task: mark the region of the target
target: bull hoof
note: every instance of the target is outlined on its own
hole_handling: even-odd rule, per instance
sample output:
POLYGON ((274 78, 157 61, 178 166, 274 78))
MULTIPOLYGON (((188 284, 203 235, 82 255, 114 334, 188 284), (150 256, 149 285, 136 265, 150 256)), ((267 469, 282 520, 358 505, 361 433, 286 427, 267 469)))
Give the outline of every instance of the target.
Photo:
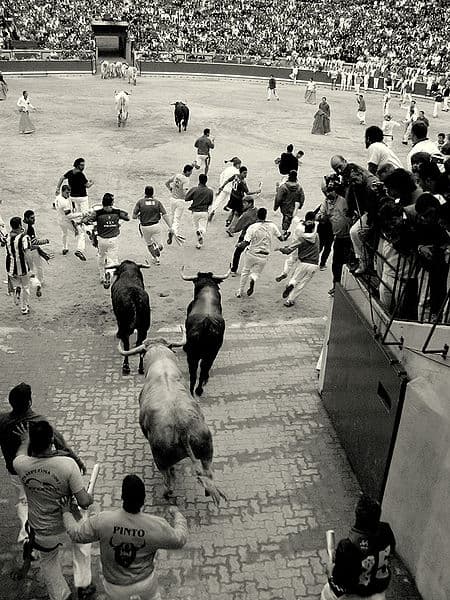
POLYGON ((128 366, 123 366, 122 369, 122 374, 125 375, 129 375, 130 373, 130 367, 128 366))
POLYGON ((167 500, 169 500, 172 495, 173 497, 173 489, 169 489, 164 492, 163 497, 167 500))
POLYGON ((197 387, 195 391, 196 395, 201 396, 203 393, 203 388, 199 387, 197 387))
POLYGON ((144 375, 144 369, 143 367, 139 367, 138 372, 140 375, 144 375))

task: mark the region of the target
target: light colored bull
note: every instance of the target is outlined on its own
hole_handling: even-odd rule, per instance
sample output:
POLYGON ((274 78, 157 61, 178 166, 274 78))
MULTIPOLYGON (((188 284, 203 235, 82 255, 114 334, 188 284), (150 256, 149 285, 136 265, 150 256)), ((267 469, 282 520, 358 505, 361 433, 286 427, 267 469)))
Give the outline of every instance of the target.
POLYGON ((128 83, 130 84, 132 83, 135 87, 137 83, 137 71, 138 73, 137 67, 131 66, 129 66, 127 71, 128 83))
POLYGON ((116 73, 115 64, 114 62, 110 62, 108 66, 108 77, 110 78, 114 78, 116 73))
POLYGON ((120 78, 122 74, 122 63, 121 61, 117 61, 115 64, 115 76, 120 78))
POLYGON ((109 63, 107 60, 103 60, 101 64, 101 78, 104 79, 108 78, 109 76, 109 63))
POLYGON ((125 79, 127 73, 128 67, 128 65, 125 61, 121 66, 121 78, 124 79, 125 79))
POLYGON ((184 340, 180 343, 169 343, 162 339, 148 340, 126 353, 119 344, 119 350, 124 356, 146 351, 144 362, 145 382, 139 397, 140 413, 139 420, 141 428, 149 443, 156 466, 163 476, 166 490, 165 495, 166 499, 172 494, 175 475, 174 465, 188 456, 192 463, 199 482, 204 488, 206 495, 210 495, 216 506, 220 504, 220 498, 227 499, 222 491, 214 484, 212 471, 213 447, 212 435, 206 423, 198 401, 189 393, 172 347, 184 345, 184 340))
POLYGON ((116 112, 118 120, 118 127, 124 126, 128 118, 129 97, 129 93, 123 90, 114 92, 116 112))

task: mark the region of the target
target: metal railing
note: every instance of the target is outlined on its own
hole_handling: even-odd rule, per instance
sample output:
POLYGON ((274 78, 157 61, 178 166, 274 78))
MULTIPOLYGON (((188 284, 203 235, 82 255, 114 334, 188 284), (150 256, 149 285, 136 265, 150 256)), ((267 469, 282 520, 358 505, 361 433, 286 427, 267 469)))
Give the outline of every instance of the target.
POLYGON ((0 50, 0 61, 14 61, 19 60, 30 61, 49 61, 72 60, 91 60, 94 51, 90 50, 81 49, 77 51, 33 48, 34 49, 24 49, 0 50))
POLYGON ((388 321, 381 340, 384 345, 397 345, 401 349, 403 345, 403 338, 388 341, 394 321, 406 321, 433 325, 422 349, 423 354, 440 354, 444 358, 448 356, 449 346, 445 343, 442 348, 428 349, 436 326, 450 326, 450 289, 448 281, 449 271, 448 255, 442 250, 437 250, 433 259, 428 266, 417 254, 407 255, 395 251, 391 245, 389 251, 389 260, 380 250, 380 244, 372 244, 364 242, 365 261, 369 266, 367 272, 357 278, 368 292, 372 315, 373 313, 372 303, 375 299, 388 316, 388 321))

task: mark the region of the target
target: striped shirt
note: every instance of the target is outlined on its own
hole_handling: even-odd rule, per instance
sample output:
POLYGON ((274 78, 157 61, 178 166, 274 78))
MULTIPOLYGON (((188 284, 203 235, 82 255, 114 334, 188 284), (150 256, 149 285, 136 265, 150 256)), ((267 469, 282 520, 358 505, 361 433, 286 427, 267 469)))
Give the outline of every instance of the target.
POLYGON ((7 256, 6 257, 6 270, 9 276, 15 277, 20 276, 27 275, 30 270, 25 259, 25 251, 31 249, 31 242, 29 237, 27 234, 23 233, 18 234, 10 233, 7 238, 6 247, 7 256))

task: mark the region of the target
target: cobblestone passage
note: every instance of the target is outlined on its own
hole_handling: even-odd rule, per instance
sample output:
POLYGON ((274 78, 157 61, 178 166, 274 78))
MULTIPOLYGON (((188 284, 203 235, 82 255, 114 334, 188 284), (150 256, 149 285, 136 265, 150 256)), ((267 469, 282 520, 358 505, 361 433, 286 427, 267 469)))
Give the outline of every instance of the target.
MULTIPOLYGON (((190 533, 187 545, 182 551, 158 553, 157 568, 164 599, 205 600, 273 600, 318 599, 325 580, 325 530, 335 528, 337 538, 345 533, 353 517, 353 510, 359 489, 316 391, 317 376, 315 370, 325 324, 323 319, 315 318, 268 324, 228 325, 224 345, 214 366, 201 403, 214 438, 215 454, 213 466, 217 482, 229 499, 217 510, 199 487, 187 460, 177 466, 176 503, 188 518, 190 533)), ((96 510, 119 505, 122 476, 133 471, 145 479, 147 494, 146 510, 164 516, 167 504, 164 500, 162 478, 153 465, 150 449, 138 426, 137 398, 143 379, 137 373, 137 358, 131 359, 132 375, 123 377, 112 330, 100 336, 91 330, 73 332, 69 335, 55 333, 37 334, 14 329, 2 331, 0 351, 3 366, 0 381, 3 397, 11 386, 24 379, 33 385, 36 409, 50 416, 91 468, 96 461, 102 464, 96 488, 96 510), (30 359, 40 352, 41 362, 30 359)), ((5 600, 45 597, 37 568, 26 582, 14 587, 7 575, 20 554, 14 543, 17 525, 11 501, 12 489, 8 482, 1 487, 0 510, 2 539, 0 599, 5 600)), ((396 584, 388 598, 418 598, 406 573, 397 566, 396 584)), ((176 351, 186 374, 187 368, 184 352, 176 351)), ((102 598, 98 575, 94 576, 102 598)), ((96 548, 93 563, 99 562, 96 548)), ((2 481, 7 480, 2 466, 2 481)))

